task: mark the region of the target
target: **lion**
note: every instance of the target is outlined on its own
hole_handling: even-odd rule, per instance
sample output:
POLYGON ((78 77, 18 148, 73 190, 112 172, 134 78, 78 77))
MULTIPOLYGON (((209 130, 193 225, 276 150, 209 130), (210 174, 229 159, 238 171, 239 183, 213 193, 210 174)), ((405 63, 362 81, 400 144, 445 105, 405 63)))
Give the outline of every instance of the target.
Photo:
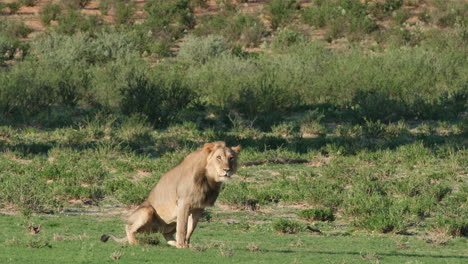
POLYGON ((201 148, 191 153, 178 165, 165 174, 151 191, 148 198, 130 215, 125 228, 127 237, 119 238, 112 235, 102 235, 101 241, 106 242, 110 237, 119 242, 127 241, 131 244, 139 244, 134 235, 138 232, 157 232, 162 233, 168 244, 180 248, 185 248, 189 247, 191 237, 199 219, 206 207, 213 206, 219 194, 222 183, 229 179, 237 171, 238 163, 238 156, 241 150, 241 146, 227 147, 224 141, 207 143, 201 148))

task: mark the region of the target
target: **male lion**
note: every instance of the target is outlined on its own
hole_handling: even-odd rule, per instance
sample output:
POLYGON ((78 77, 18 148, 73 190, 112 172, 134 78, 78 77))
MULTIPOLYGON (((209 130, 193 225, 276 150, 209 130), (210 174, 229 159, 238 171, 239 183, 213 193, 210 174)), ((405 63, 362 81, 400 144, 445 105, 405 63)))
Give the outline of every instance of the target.
POLYGON ((219 194, 222 182, 230 178, 237 170, 237 157, 241 149, 240 146, 230 148, 226 146, 225 142, 219 141, 211 143, 207 143, 201 148, 190 154, 177 166, 164 175, 150 193, 148 198, 130 215, 125 229, 127 238, 117 238, 112 235, 102 235, 101 241, 106 242, 110 237, 119 242, 127 241, 131 244, 138 244, 134 233, 141 232, 161 232, 169 244, 181 249, 189 246, 190 238, 205 207, 212 206, 215 202, 219 194), (176 239, 172 236, 176 233, 176 239))

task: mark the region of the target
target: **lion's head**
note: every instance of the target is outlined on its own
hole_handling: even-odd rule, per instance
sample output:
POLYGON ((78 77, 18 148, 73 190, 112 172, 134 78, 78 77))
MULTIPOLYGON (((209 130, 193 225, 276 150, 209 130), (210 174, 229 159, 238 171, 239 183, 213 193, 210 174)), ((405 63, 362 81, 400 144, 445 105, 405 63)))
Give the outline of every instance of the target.
POLYGON ((207 176, 211 178, 217 182, 223 182, 230 178, 236 171, 238 166, 238 155, 241 150, 241 146, 231 147, 226 146, 225 142, 219 141, 218 142, 206 143, 203 148, 207 153, 207 164, 206 168, 207 176))

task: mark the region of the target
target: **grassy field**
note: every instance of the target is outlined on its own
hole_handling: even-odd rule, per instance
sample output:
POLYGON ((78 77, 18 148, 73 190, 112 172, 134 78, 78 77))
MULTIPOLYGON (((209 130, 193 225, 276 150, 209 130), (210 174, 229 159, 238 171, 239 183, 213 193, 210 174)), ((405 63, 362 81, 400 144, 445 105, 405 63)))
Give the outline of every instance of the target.
POLYGON ((285 125, 273 127, 270 133, 239 125, 225 131, 200 130, 191 122, 157 131, 139 118, 107 118, 100 122, 86 122, 76 127, 49 129, 1 127, 0 184, 2 210, 0 216, 1 227, 1 257, 12 263, 23 263, 28 257, 38 262, 51 261, 110 262, 120 260, 126 262, 167 261, 171 258, 193 260, 203 263, 223 262, 294 263, 327 262, 332 263, 395 263, 464 263, 467 258, 467 160, 465 122, 444 122, 390 123, 368 122, 362 125, 336 124, 314 121, 315 134, 285 125), (209 209, 194 237, 192 250, 177 250, 158 242, 161 236, 143 237, 147 244, 139 246, 118 245, 112 242, 103 245, 98 239, 103 232, 123 235, 127 207, 141 202, 163 173, 204 142, 222 138, 230 144, 242 143, 241 163, 278 158, 302 158, 310 160, 307 164, 283 165, 265 164, 240 168, 236 177, 224 186, 216 207, 209 209), (41 225, 42 229, 37 235, 30 234, 29 227, 41 225))
MULTIPOLYGON (((193 237, 192 248, 184 250, 175 249, 158 240, 161 236, 144 237, 150 244, 136 246, 122 245, 111 242, 104 244, 98 240, 102 232, 112 232, 122 235, 123 231, 121 219, 115 216, 97 216, 78 213, 68 213, 58 216, 39 216, 28 219, 12 216, 0 215, 0 233, 0 257, 3 263, 62 263, 66 262, 81 263, 111 263, 115 262, 132 263, 161 262, 222 263, 465 263, 468 257, 465 238, 457 238, 444 247, 430 245, 413 236, 389 235, 372 234, 358 231, 345 232, 346 228, 329 225, 329 230, 320 235, 307 232, 302 232, 292 235, 277 234, 271 230, 270 224, 261 220, 270 218, 268 213, 236 212, 235 215, 221 212, 215 214, 211 222, 201 222, 193 237), (26 227, 32 223, 42 226, 42 231, 36 235, 31 235, 26 227), (244 230, 238 219, 247 219, 257 222, 248 230, 244 230)), ((211 212, 217 212, 216 208, 211 212)))

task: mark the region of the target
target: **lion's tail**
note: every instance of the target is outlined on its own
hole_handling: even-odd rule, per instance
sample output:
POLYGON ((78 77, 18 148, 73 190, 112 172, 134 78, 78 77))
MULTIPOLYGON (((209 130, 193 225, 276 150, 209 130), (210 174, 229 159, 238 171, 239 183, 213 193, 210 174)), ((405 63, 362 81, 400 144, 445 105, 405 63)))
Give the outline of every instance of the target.
POLYGON ((125 242, 129 239, 127 237, 119 238, 111 234, 103 234, 100 239, 102 242, 106 242, 111 238, 115 241, 121 243, 125 242))

